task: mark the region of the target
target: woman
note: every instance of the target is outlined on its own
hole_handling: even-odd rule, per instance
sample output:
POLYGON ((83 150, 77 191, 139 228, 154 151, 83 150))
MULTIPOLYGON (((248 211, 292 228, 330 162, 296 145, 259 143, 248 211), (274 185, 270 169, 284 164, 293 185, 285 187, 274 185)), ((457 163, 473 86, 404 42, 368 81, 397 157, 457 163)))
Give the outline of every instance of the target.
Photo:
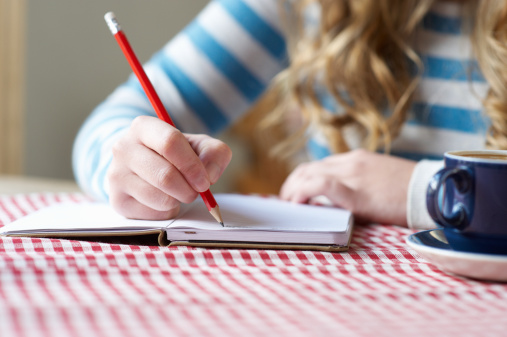
POLYGON ((163 219, 176 216, 181 202, 188 203, 218 180, 230 161, 231 152, 227 145, 207 135, 217 133, 232 123, 262 97, 267 106, 265 123, 268 127, 285 123, 289 111, 298 111, 302 128, 279 143, 278 151, 288 155, 295 151, 303 135, 314 160, 300 165, 289 175, 280 192, 280 198, 296 202, 311 202, 314 197, 324 195, 336 206, 350 209, 359 220, 423 228, 433 226, 425 207, 425 189, 430 178, 441 166, 441 156, 446 150, 475 149, 485 147, 506 148, 504 111, 507 101, 503 47, 506 7, 502 1, 466 2, 418 0, 365 1, 349 0, 292 1, 279 4, 269 0, 217 0, 211 2, 198 17, 144 66, 165 105, 182 133, 157 119, 136 78, 132 77, 97 108, 84 124, 75 142, 73 159, 76 176, 83 189, 98 198, 108 199, 118 212, 130 218, 163 219), (488 117, 482 115, 483 107, 488 117))

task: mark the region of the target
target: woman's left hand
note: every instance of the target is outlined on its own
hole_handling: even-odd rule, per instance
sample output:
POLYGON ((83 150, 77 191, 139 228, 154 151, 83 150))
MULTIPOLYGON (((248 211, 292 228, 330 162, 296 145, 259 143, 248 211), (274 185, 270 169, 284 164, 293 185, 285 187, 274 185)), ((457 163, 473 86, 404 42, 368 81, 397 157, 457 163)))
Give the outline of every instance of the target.
POLYGON ((349 152, 330 156, 322 160, 301 164, 291 173, 281 188, 280 197, 285 200, 298 203, 312 203, 312 199, 321 195, 326 196, 334 206, 350 210, 359 221, 407 226, 406 211, 408 185, 416 162, 392 156, 361 150, 354 150, 349 152))

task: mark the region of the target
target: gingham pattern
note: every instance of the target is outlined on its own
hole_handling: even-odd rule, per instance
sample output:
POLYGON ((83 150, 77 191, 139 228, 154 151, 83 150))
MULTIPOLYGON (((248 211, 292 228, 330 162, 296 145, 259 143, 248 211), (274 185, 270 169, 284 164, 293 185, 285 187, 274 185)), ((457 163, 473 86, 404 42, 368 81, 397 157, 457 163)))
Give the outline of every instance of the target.
MULTIPOLYGON (((0 238, 0 336, 292 336, 505 336, 507 329, 507 285, 475 281, 447 275, 422 259, 403 242, 411 230, 390 226, 370 225, 356 228, 350 250, 345 253, 333 253, 302 251, 196 249, 184 247, 171 248, 57 239, 0 238)), ((87 199, 82 194, 33 194, 0 197, 0 226, 46 205, 71 200, 77 202, 87 199)))

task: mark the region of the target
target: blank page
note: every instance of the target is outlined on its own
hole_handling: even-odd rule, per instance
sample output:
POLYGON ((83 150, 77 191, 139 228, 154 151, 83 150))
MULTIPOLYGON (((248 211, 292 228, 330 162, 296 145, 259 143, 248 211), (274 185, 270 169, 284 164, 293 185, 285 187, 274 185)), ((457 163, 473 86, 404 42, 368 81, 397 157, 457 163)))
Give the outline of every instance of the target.
POLYGON ((37 211, 7 225, 0 229, 0 234, 7 234, 13 235, 27 233, 62 233, 66 232, 73 233, 79 232, 85 234, 89 234, 99 232, 116 231, 125 232, 154 230, 164 228, 174 220, 163 221, 129 220, 115 212, 107 203, 63 203, 50 206, 37 211))
POLYGON ((215 196, 226 227, 222 227, 212 217, 201 200, 196 201, 188 210, 174 221, 169 227, 174 228, 194 228, 225 231, 233 228, 240 229, 271 231, 320 232, 344 232, 348 230, 351 213, 345 210, 333 207, 296 204, 272 198, 248 195, 230 194, 219 194, 215 196))

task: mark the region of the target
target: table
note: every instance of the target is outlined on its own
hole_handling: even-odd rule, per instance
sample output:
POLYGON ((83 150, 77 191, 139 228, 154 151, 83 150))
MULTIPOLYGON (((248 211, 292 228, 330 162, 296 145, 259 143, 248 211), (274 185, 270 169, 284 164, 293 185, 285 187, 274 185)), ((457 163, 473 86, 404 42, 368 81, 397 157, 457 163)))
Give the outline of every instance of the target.
POLYGON ((29 193, 53 191, 62 192, 76 192, 80 191, 78 186, 73 180, 54 179, 30 176, 14 175, 4 175, 0 174, 0 195, 7 194, 29 193))
MULTIPOLYGON (((173 248, 132 244, 50 239, 0 237, 0 336, 265 336, 505 336, 507 328, 507 284, 482 282, 449 275, 423 260, 405 244, 405 237, 413 232, 408 229, 384 225, 356 226, 350 250, 344 253, 333 253, 306 251, 211 249, 180 247, 173 248)), ((0 226, 42 207, 64 201, 80 202, 87 199, 83 194, 65 192, 0 195, 0 226)))

